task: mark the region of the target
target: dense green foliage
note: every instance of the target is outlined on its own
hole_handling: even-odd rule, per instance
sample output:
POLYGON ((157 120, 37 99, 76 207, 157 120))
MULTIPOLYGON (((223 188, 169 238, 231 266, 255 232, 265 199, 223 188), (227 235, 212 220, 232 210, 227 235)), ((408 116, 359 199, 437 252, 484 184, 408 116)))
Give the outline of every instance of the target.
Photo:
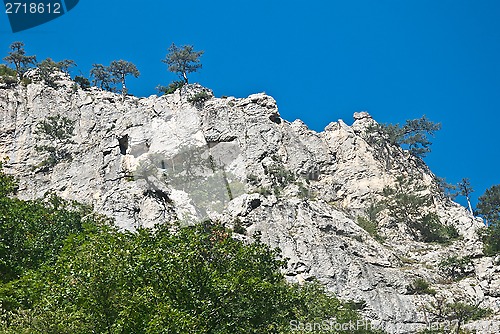
POLYGON ((53 262, 62 246, 67 236, 82 230, 83 216, 90 214, 89 208, 73 202, 64 201, 53 195, 47 194, 44 199, 33 201, 23 201, 8 196, 15 193, 17 186, 16 180, 11 176, 5 174, 0 163, 0 282, 7 282, 16 278, 28 270, 38 268, 41 264, 53 262))
POLYGON ((433 136, 435 132, 441 129, 441 124, 430 121, 424 116, 419 119, 407 120, 405 124, 401 126, 398 124, 378 124, 368 129, 369 134, 377 133, 379 138, 380 137, 384 138, 390 145, 406 146, 411 154, 418 157, 424 157, 431 151, 430 149, 431 143, 428 138, 429 135, 433 136))
MULTIPOLYGON (((279 259, 279 253, 260 242, 258 236, 255 242, 246 244, 231 237, 231 232, 220 225, 208 222, 192 227, 164 224, 152 229, 141 229, 136 232, 120 231, 108 221, 91 213, 89 208, 50 195, 46 199, 37 201, 23 201, 10 197, 16 189, 15 179, 0 172, 0 333, 252 333, 286 333, 290 331, 290 321, 308 322, 335 319, 336 324, 359 320, 355 305, 341 302, 314 282, 300 286, 287 283, 281 272, 285 261, 279 259)), ((353 333, 371 333, 361 329, 353 333)))
POLYGON ((445 225, 441 223, 436 213, 432 211, 432 205, 433 203, 431 195, 425 192, 425 187, 418 185, 410 179, 401 176, 397 178, 397 184, 393 187, 386 187, 384 190, 385 199, 383 203, 388 210, 391 218, 401 223, 404 223, 415 238, 425 242, 434 242, 445 243, 458 237, 458 231, 452 225, 445 225))
POLYGON ((168 65, 168 70, 179 75, 179 78, 187 84, 188 80, 187 74, 194 72, 202 68, 202 65, 199 58, 203 55, 204 51, 194 51, 193 45, 185 45, 181 48, 177 47, 174 43, 168 48, 168 53, 165 58, 161 61, 168 65))

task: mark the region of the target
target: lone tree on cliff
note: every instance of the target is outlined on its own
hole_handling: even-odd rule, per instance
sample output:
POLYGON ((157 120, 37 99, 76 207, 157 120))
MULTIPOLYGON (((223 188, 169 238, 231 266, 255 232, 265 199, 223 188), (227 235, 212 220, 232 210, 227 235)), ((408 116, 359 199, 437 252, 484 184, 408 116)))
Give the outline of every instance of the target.
POLYGON ((458 184, 459 193, 460 195, 465 197, 467 201, 469 210, 471 214, 474 214, 472 208, 470 200, 470 196, 473 191, 474 193, 474 189, 472 187, 468 178, 463 178, 458 184))
POLYGON ((24 43, 19 41, 15 41, 10 46, 11 52, 9 52, 9 55, 2 59, 9 64, 13 64, 18 75, 21 80, 23 77, 30 65, 34 65, 36 62, 36 56, 27 56, 24 47, 24 43))
POLYGON ((425 157, 427 153, 431 152, 430 146, 433 144, 429 141, 428 136, 434 136, 435 133, 441 129, 441 123, 435 123, 427 119, 425 115, 418 119, 407 120, 403 126, 396 124, 379 124, 372 126, 368 129, 368 133, 377 133, 382 135, 389 144, 400 146, 404 145, 412 155, 421 158, 425 157))
POLYGON ((140 73, 137 68, 134 64, 128 61, 122 60, 116 60, 111 62, 109 69, 115 83, 121 83, 122 87, 122 95, 126 95, 127 91, 126 84, 126 78, 128 75, 132 75, 136 78, 139 77, 140 73))
POLYGON ((165 58, 161 61, 168 65, 168 70, 179 75, 186 85, 188 83, 188 79, 187 74, 189 73, 196 72, 197 70, 203 68, 199 58, 203 55, 204 51, 194 51, 193 45, 185 45, 181 48, 177 47, 174 43, 168 48, 168 53, 165 58))

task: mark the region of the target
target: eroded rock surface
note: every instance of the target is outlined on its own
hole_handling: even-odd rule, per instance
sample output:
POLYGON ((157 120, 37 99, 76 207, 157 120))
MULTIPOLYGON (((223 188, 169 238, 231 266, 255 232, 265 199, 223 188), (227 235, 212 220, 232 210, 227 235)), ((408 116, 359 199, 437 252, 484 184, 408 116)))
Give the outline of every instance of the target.
POLYGON ((72 82, 63 82, 58 90, 38 84, 0 90, 0 158, 8 158, 5 168, 20 178, 19 196, 26 199, 42 197, 47 191, 53 191, 65 198, 92 204, 96 211, 114 218, 119 227, 128 229, 176 220, 194 223, 208 216, 238 228, 242 238, 249 238, 259 230, 265 243, 281 249, 284 257, 288 258, 287 278, 294 283, 317 279, 342 298, 367 302, 362 314, 391 333, 413 333, 430 321, 425 308, 438 297, 467 299, 493 309, 495 314, 489 319, 467 325, 481 333, 499 332, 500 286, 500 258, 483 257, 476 231, 483 223, 440 193, 434 176, 422 162, 400 148, 387 146, 382 150, 371 143, 366 134, 376 122, 367 112, 354 113, 354 123, 350 126, 341 120, 331 123, 320 133, 310 130, 300 119, 290 123, 280 117, 275 99, 265 94, 257 94, 244 98, 212 98, 204 102, 189 102, 200 91, 212 92, 198 85, 190 85, 168 96, 143 98, 127 97, 94 89, 87 91, 72 88, 72 82), (448 245, 430 244, 417 241, 402 225, 381 218, 378 231, 384 240, 377 239, 356 224, 358 216, 365 216, 370 205, 381 200, 384 187, 394 185, 397 176, 411 177, 426 186, 433 199, 433 208, 443 224, 455 226, 462 237, 448 245), (66 148, 73 159, 60 162, 50 169, 39 167, 45 153, 35 150, 44 141, 34 133, 38 123, 51 115, 64 115, 75 122, 74 136, 66 148), (451 282, 443 278, 437 267, 440 261, 450 255, 473 256, 474 270, 470 276, 458 282, 451 282), (409 286, 417 278, 424 278, 437 291, 436 295, 410 293, 409 286))

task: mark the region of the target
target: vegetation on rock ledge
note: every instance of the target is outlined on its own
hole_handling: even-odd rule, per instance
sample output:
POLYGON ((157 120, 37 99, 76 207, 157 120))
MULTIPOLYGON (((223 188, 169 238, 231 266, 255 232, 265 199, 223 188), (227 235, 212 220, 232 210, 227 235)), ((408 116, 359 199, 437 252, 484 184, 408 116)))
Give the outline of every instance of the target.
MULTIPOLYGON (((304 323, 334 318, 338 324, 361 319, 352 304, 342 302, 324 290, 318 283, 307 283, 302 286, 286 283, 281 270, 286 261, 279 259, 279 252, 268 247, 257 238, 255 242, 246 244, 231 237, 231 232, 220 225, 208 221, 194 227, 159 225, 154 229, 140 229, 136 232, 119 231, 109 220, 91 213, 90 208, 52 196, 40 201, 22 201, 12 197, 16 188, 16 180, 0 171, 0 266, 1 270, 0 293, 0 333, 11 334, 16 333, 289 333, 292 319, 304 323)), ((374 333, 369 330, 361 329, 350 333, 374 333)))

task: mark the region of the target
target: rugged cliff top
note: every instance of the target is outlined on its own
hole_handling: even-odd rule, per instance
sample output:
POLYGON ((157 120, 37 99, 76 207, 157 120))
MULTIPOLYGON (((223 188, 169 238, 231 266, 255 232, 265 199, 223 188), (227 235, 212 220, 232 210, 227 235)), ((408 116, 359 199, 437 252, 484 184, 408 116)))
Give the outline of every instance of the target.
POLYGON ((5 168, 20 178, 20 197, 29 199, 42 197, 47 191, 93 205, 96 211, 112 217, 121 228, 129 229, 177 220, 191 224, 207 217, 225 222, 247 239, 259 230, 265 242, 281 249, 288 262, 286 274, 290 281, 300 282, 316 278, 341 297, 366 302, 364 315, 390 332, 399 333, 414 332, 432 318, 426 307, 438 299, 467 300, 493 309, 496 313, 489 319, 467 324, 481 333, 493 333, 499 330, 500 288, 500 259, 484 256, 476 232, 483 223, 442 194, 435 177, 423 162, 400 148, 382 143, 384 138, 374 138, 370 130, 377 122, 366 112, 355 113, 351 127, 341 120, 331 123, 321 132, 312 131, 300 120, 289 122, 281 118, 275 99, 262 93, 243 98, 215 98, 211 91, 198 85, 188 85, 170 95, 144 98, 126 97, 94 88, 88 91, 74 87, 71 81, 62 81, 58 90, 39 84, 0 89, 0 158, 8 158, 5 168), (374 209, 387 198, 383 189, 403 187, 400 180, 411 180, 403 186, 432 200, 422 210, 436 215, 440 225, 457 229, 459 236, 447 243, 423 242, 407 222, 392 218, 386 209, 374 209), (55 115, 67 118, 75 125, 70 139, 60 140, 37 134, 39 123, 55 115), (454 281, 444 277, 438 266, 442 260, 452 255, 472 257, 472 262, 465 279, 454 281), (417 294, 410 288, 417 277, 426 280, 436 290, 436 294, 417 294), (50 162, 51 153, 46 147, 53 147, 57 161, 50 162), (372 229, 367 228, 366 221, 376 224, 372 229))

